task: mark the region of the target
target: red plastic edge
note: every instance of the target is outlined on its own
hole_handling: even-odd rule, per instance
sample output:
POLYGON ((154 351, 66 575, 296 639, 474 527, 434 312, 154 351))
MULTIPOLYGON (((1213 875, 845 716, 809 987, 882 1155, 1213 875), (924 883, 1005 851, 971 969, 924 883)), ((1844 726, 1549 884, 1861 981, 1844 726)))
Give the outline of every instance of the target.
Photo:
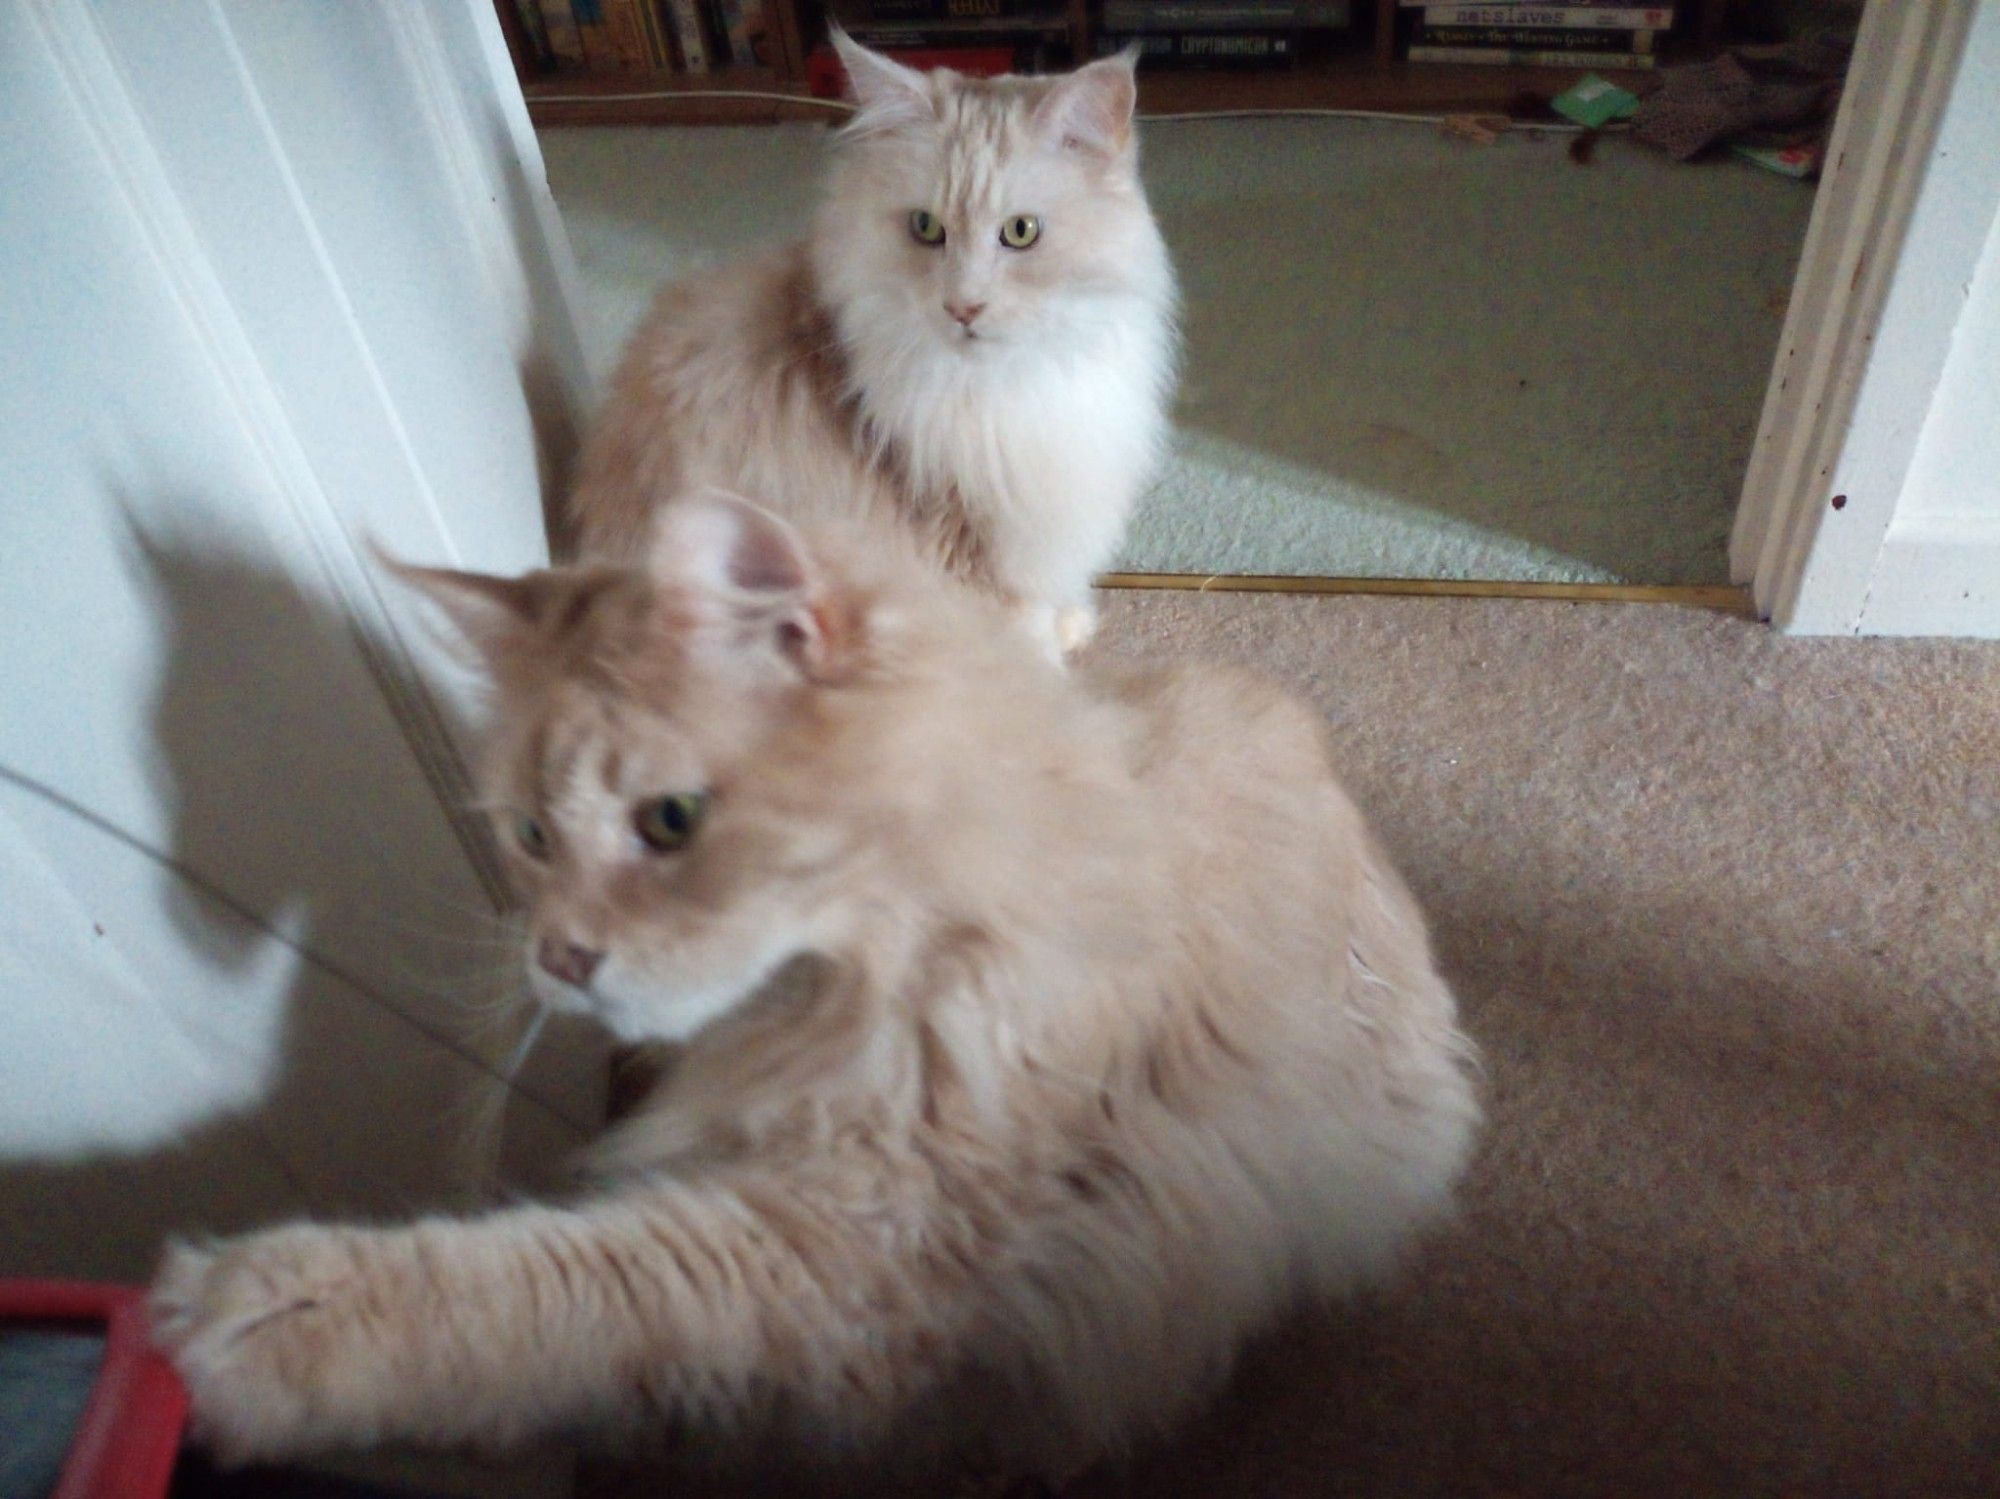
POLYGON ((103 1362, 51 1499, 151 1499, 168 1493, 186 1419, 188 1394, 165 1356, 151 1344, 143 1292, 136 1288, 75 1281, 0 1281, 0 1321, 84 1321, 104 1324, 107 1337, 103 1362))

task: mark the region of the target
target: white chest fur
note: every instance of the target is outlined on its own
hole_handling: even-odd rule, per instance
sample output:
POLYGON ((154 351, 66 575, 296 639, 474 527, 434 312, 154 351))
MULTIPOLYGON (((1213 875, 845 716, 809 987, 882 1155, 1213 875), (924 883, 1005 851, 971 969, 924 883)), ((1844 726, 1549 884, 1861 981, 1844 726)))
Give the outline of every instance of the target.
POLYGON ((1153 475, 1163 447, 1173 351, 1167 316, 1154 308, 1133 304, 1089 334, 1049 346, 961 350, 940 341, 916 354, 862 334, 849 347, 860 401, 870 428, 889 444, 920 496, 960 504, 983 538, 1001 585, 1028 597, 1064 604, 1083 599, 1092 575, 1111 561, 1136 498, 1153 475))

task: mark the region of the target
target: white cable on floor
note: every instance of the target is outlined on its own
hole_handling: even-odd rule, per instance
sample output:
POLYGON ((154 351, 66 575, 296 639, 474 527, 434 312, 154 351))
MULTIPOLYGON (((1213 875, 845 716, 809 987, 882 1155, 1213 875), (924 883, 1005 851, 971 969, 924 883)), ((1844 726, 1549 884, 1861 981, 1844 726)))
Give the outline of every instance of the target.
MULTIPOLYGON (((1171 123, 1213 120, 1279 118, 1341 118, 1438 125, 1449 119, 1483 112, 1422 113, 1311 107, 1272 107, 1142 114, 1137 117, 1144 123, 1171 123)), ((680 90, 535 96, 530 103, 592 103, 671 99, 704 100, 741 99, 811 106, 851 113, 856 106, 846 101, 769 91, 767 90, 680 90)), ((1560 133, 1582 133, 1587 127, 1566 121, 1526 121, 1509 119, 1510 127, 1560 133)), ((1620 123, 1601 128, 1607 132, 1627 128, 1620 123)), ((1499 117, 1499 111, 1484 112, 1499 117)))
MULTIPOLYGON (((1350 109, 1299 107, 1272 107, 1149 114, 1142 112, 1137 116, 1142 123, 1168 123, 1226 119, 1299 117, 1306 118, 1341 118, 1438 125, 1452 118, 1506 118, 1510 128, 1539 130, 1555 133, 1582 133, 1587 127, 1568 121, 1521 120, 1505 115, 1503 111, 1460 111, 1432 114, 1350 109)), ((1618 124, 1600 128, 1607 131, 1628 128, 1618 124)))
POLYGON ((559 95, 535 95, 529 99, 530 104, 616 102, 664 99, 749 99, 822 107, 850 113, 856 107, 849 102, 770 91, 698 89, 694 90, 668 90, 626 93, 602 93, 559 95))

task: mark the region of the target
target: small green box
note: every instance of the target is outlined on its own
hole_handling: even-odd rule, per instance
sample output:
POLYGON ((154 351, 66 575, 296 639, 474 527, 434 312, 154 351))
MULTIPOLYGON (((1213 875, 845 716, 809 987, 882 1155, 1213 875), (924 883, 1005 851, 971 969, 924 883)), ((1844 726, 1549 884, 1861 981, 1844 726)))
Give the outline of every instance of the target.
POLYGON ((1589 75, 1573 87, 1551 101, 1551 107, 1566 118, 1591 129, 1599 128, 1612 121, 1628 118, 1638 109, 1639 100, 1635 95, 1595 75, 1589 75))

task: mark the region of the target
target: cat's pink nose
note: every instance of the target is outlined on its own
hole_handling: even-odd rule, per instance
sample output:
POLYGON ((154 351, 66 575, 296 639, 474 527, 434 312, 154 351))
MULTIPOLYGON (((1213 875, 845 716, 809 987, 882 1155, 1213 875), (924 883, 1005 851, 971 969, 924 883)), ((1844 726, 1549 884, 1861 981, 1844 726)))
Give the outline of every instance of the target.
POLYGON ((555 977, 579 988, 585 987, 605 956, 602 951, 589 949, 575 943, 544 936, 538 943, 536 956, 539 966, 555 977))
POLYGON ((982 302, 968 302, 947 300, 944 305, 948 313, 959 325, 969 328, 985 309, 986 304, 982 302))

